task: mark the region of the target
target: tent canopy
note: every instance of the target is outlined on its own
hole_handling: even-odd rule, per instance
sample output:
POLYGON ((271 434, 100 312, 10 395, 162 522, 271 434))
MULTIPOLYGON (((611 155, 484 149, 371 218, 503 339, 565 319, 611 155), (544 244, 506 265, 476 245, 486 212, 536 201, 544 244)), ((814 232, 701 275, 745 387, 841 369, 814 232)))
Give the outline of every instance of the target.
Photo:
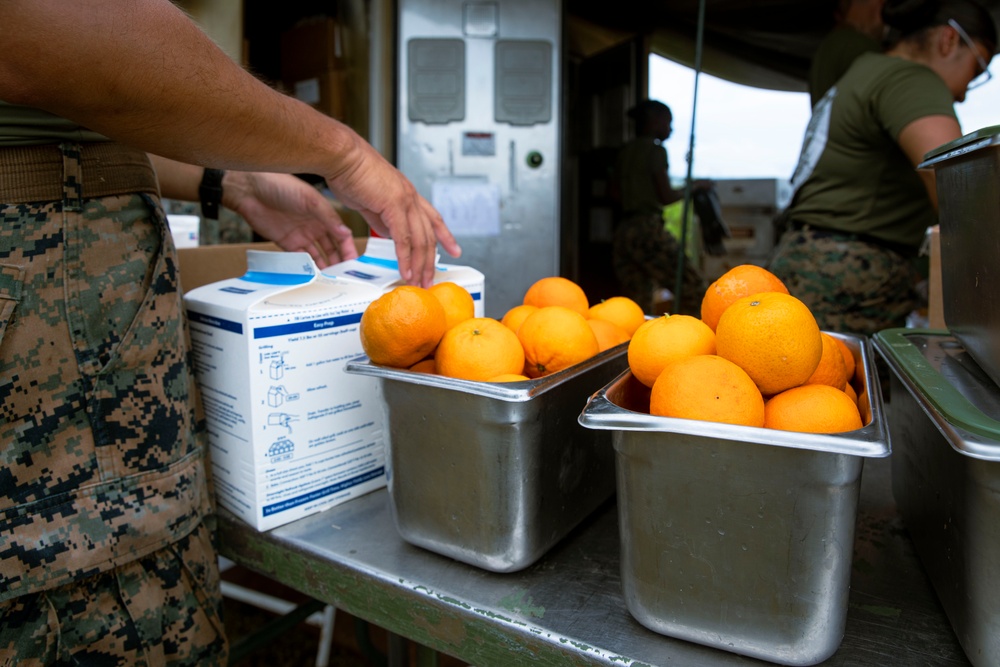
MULTIPOLYGON (((699 3, 705 1, 705 28, 701 70, 717 77, 745 85, 778 90, 805 91, 809 63, 819 42, 833 24, 832 16, 836 3, 830 0, 659 0, 621 0, 611 3, 600 0, 565 0, 566 12, 576 30, 594 35, 599 34, 611 44, 618 38, 635 35, 646 35, 651 52, 688 66, 694 66, 695 40, 699 3)), ((981 3, 988 7, 1000 25, 1000 0, 986 0, 981 3)))

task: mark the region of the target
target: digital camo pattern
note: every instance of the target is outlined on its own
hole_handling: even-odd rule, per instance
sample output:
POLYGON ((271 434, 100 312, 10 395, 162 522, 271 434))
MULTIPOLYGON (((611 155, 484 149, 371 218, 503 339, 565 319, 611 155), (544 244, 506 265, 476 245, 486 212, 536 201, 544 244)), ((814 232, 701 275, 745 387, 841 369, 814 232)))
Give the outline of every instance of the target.
POLYGON ((855 240, 848 234, 836 234, 807 229, 786 231, 768 268, 783 281, 792 295, 803 301, 812 311, 821 329, 825 331, 871 335, 883 329, 905 326, 907 315, 921 304, 916 287, 920 278, 911 261, 897 253, 869 242, 855 240))
MULTIPOLYGON (((613 243, 613 264, 616 276, 624 294, 638 303, 646 314, 659 314, 653 311, 656 290, 664 287, 674 292, 680 243, 664 227, 663 220, 657 215, 643 215, 624 219, 616 230, 613 243)), ((679 313, 700 317, 700 308, 706 285, 697 268, 686 262, 682 282, 679 313)))
POLYGON ((103 667, 218 666, 227 664, 228 650, 221 615, 218 574, 210 531, 203 525, 174 545, 121 567, 66 586, 22 596, 0 604, 0 666, 37 667, 48 665, 99 665, 103 667))
MULTIPOLYGON (((197 406, 178 286, 176 257, 164 216, 153 198, 139 194, 80 200, 79 158, 72 149, 64 150, 64 202, 0 204, 0 312, 3 316, 0 348, 0 620, 6 633, 18 619, 31 618, 33 604, 51 608, 53 602, 42 595, 96 584, 98 573, 124 581, 114 570, 171 547, 196 530, 208 531, 203 522, 211 509, 205 465, 204 423, 197 406)), ((205 592, 213 608, 220 602, 217 584, 205 592)), ((176 613, 189 616, 198 608, 185 608, 176 613)))

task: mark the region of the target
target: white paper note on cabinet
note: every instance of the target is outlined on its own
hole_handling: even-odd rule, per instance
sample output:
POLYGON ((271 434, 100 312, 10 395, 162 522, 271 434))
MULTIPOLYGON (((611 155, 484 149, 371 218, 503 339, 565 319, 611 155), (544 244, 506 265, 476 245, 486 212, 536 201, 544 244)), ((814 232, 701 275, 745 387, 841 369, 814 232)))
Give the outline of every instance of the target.
POLYGON ((434 181, 432 191, 432 204, 440 213, 444 221, 455 236, 498 236, 500 232, 500 190, 498 185, 490 183, 484 179, 465 178, 434 181))

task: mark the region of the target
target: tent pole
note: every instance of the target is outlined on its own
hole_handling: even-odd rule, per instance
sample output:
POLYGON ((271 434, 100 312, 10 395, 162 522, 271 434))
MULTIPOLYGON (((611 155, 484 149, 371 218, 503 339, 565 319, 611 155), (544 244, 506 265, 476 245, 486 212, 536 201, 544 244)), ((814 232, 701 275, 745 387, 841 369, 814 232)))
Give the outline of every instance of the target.
POLYGON ((692 111, 688 150, 686 156, 687 166, 681 222, 681 237, 679 241, 677 268, 673 301, 673 310, 675 314, 679 313, 683 289, 683 278, 685 270, 687 238, 692 201, 692 183, 696 113, 698 105, 698 87, 702 64, 702 55, 706 0, 699 0, 696 34, 695 72, 692 111))

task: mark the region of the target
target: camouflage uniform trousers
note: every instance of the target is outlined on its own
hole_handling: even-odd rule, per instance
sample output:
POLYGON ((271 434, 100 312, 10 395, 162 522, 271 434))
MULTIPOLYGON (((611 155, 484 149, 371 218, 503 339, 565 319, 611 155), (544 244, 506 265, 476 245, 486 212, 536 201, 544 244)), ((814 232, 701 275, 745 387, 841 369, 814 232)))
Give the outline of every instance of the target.
POLYGON ((68 145, 0 150, 0 665, 96 664, 107 665, 225 665, 228 649, 222 623, 217 555, 214 549, 204 420, 198 405, 178 284, 176 254, 158 198, 155 175, 143 153, 112 144, 68 145))
POLYGON ((799 230, 790 230, 784 234, 769 264, 769 269, 784 281, 791 294, 803 301, 813 312, 821 329, 827 331, 871 335, 883 329, 905 326, 907 315, 920 305, 916 287, 920 277, 910 259, 892 250, 855 238, 849 234, 832 233, 805 227, 799 230))
MULTIPOLYGON (((638 215, 622 219, 615 233, 613 244, 613 264, 615 273, 624 294, 638 303, 646 314, 659 314, 653 312, 656 288, 666 288, 675 291, 680 244, 676 238, 665 229, 662 218, 657 215, 638 215)), ((674 312, 700 317, 700 306, 706 287, 705 282, 699 271, 690 262, 686 262, 683 271, 679 311, 675 302, 674 312)))

